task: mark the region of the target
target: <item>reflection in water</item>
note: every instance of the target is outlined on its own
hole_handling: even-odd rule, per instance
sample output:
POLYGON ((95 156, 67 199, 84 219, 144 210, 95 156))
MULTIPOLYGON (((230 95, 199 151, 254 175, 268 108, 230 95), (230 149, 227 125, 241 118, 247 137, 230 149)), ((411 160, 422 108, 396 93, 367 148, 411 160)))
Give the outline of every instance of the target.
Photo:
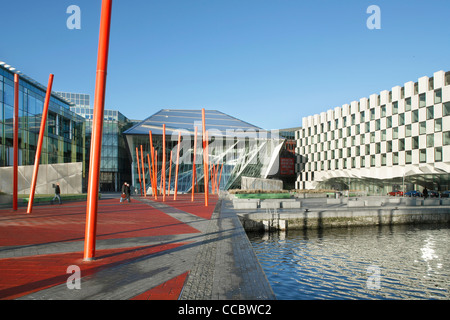
POLYGON ((450 229, 448 225, 424 226, 405 226, 346 228, 337 228, 322 230, 291 231, 278 233, 248 234, 251 243, 278 299, 397 299, 450 299, 450 229))

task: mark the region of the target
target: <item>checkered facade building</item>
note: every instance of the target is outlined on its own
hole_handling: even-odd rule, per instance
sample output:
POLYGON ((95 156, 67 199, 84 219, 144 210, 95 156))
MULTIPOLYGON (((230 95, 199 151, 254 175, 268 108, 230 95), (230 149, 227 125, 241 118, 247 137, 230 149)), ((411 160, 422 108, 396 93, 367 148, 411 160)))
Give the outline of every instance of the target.
POLYGON ((321 113, 303 118, 302 127, 296 132, 297 148, 297 161, 296 168, 297 174, 296 189, 314 189, 331 178, 390 179, 406 175, 435 174, 450 173, 450 72, 438 71, 431 77, 422 77, 416 82, 406 82, 403 87, 397 86, 390 91, 386 90, 370 96, 321 113))

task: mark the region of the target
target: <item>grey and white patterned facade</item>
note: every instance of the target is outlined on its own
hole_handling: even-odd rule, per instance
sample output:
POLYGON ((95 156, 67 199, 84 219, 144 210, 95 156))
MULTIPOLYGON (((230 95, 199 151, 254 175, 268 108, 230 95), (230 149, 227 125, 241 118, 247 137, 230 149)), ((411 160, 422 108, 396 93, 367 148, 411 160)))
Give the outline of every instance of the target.
POLYGON ((406 82, 403 87, 397 86, 390 91, 386 90, 370 96, 321 113, 303 118, 301 129, 296 132, 297 174, 296 189, 335 188, 339 185, 345 184, 350 188, 381 194, 390 191, 400 184, 404 185, 405 181, 410 184, 409 188, 425 187, 444 190, 449 189, 450 157, 450 72, 438 71, 430 78, 425 76, 415 81, 406 82))

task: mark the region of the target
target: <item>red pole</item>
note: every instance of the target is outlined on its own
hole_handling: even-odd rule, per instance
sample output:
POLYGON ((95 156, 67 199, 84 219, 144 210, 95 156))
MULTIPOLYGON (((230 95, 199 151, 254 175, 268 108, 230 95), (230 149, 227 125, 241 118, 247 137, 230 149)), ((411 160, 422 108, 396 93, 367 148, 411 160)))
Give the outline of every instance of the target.
POLYGON ((143 187, 144 191, 144 197, 146 197, 146 192, 145 175, 145 170, 143 156, 143 150, 142 145, 140 145, 141 155, 141 162, 142 166, 141 164, 142 172, 142 178, 144 189, 143 187))
POLYGON ((165 173, 166 163, 166 150, 165 141, 166 143, 165 136, 165 129, 166 127, 164 123, 163 125, 163 151, 162 170, 162 176, 163 182, 162 180, 163 194, 163 202, 165 201, 166 191, 165 189, 166 185, 166 177, 165 173))
POLYGON ((156 153, 156 152, 154 148, 152 146, 152 164, 153 174, 154 192, 155 200, 157 200, 157 165, 156 160, 157 162, 156 153))
POLYGON ((168 186, 168 195, 170 195, 171 178, 171 172, 172 156, 172 152, 170 152, 169 168, 168 186))
POLYGON ((140 187, 141 196, 143 195, 142 192, 142 187, 141 174, 140 167, 139 156, 138 149, 136 146, 136 159, 138 172, 140 187))
POLYGON ((178 179, 179 165, 179 158, 180 150, 181 136, 181 132, 179 132, 178 139, 177 153, 176 168, 175 188, 174 193, 174 200, 176 200, 177 196, 178 179))
POLYGON ((93 260, 95 253, 95 245, 97 218, 99 182, 101 155, 102 135, 104 111, 106 80, 109 46, 112 0, 103 0, 102 3, 99 40, 95 95, 92 133, 91 138, 91 145, 89 174, 88 185, 87 208, 84 254, 84 260, 88 261, 93 260))
POLYGON ((198 129, 199 128, 195 127, 194 140, 193 159, 193 164, 192 183, 192 190, 191 201, 194 201, 194 190, 195 186, 196 170, 196 157, 197 139, 197 135, 198 129))
POLYGON ((30 191, 30 194, 27 211, 28 215, 32 212, 32 208, 34 199, 37 180, 39 168, 39 164, 41 155, 42 146, 45 130, 46 122, 48 111, 49 103, 51 95, 53 81, 54 75, 50 73, 47 89, 42 116, 40 130, 37 147, 35 159, 34 169, 32 179, 30 191))
MULTIPOLYGON (((152 166, 152 174, 151 179, 153 195, 156 197, 157 197, 156 193, 155 182, 156 181, 154 175, 155 168, 154 165, 154 150, 152 140, 152 133, 150 129, 149 133, 150 147, 151 158, 152 162, 151 168, 152 166)), ((154 198, 156 199, 158 198, 154 198)))
POLYGON ((150 156, 147 152, 147 156, 148 170, 148 174, 150 178, 150 184, 152 188, 152 194, 153 192, 153 184, 152 167, 150 161, 150 156))
POLYGON ((203 141, 203 159, 204 179, 204 186, 205 202, 205 206, 208 206, 208 157, 206 148, 207 144, 206 139, 205 118, 205 110, 203 107, 202 112, 202 127, 203 133, 202 137, 203 141))
POLYGON ((13 129, 14 133, 13 138, 13 210, 16 211, 18 210, 18 148, 19 120, 19 75, 14 73, 14 106, 13 125, 13 129))

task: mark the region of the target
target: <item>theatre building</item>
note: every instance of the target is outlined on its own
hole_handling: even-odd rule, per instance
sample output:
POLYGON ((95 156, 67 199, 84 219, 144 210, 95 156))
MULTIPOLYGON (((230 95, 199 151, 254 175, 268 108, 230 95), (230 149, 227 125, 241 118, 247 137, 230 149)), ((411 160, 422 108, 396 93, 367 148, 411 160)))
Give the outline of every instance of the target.
POLYGON ((303 118, 302 127, 296 132, 297 150, 296 170, 297 174, 296 189, 316 189, 355 190, 368 194, 384 195, 393 190, 401 190, 406 191, 417 190, 421 191, 425 187, 430 190, 443 191, 450 189, 450 72, 438 71, 430 77, 425 76, 393 88, 321 113, 303 118))

